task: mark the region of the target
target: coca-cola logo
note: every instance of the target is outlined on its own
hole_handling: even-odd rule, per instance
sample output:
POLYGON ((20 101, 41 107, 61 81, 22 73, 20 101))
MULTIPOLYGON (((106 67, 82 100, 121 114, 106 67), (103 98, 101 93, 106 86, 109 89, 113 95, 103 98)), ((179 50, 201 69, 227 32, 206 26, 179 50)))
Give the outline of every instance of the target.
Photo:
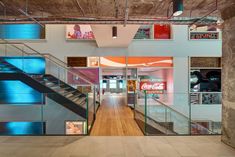
POLYGON ((140 90, 155 91, 162 90, 166 90, 166 82, 140 82, 140 90))

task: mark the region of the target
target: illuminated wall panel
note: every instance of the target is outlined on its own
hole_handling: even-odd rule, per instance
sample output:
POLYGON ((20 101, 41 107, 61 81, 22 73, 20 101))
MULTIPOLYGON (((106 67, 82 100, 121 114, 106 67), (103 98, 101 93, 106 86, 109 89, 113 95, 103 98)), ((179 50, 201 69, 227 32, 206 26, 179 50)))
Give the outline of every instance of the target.
POLYGON ((20 105, 20 104, 24 105, 31 104, 42 104, 43 102, 43 95, 34 89, 20 81, 10 80, 3 80, 5 81, 0 81, 0 104, 15 104, 20 105))
POLYGON ((131 67, 172 67, 173 65, 173 58, 171 57, 128 57, 127 62, 128 66, 131 67))
POLYGON ((6 61, 11 64, 22 70, 28 74, 45 74, 45 65, 46 67, 45 59, 41 57, 3 57, 5 61, 6 61))
POLYGON ((118 57, 100 57, 100 66, 103 67, 125 67, 126 65, 126 57, 122 56, 118 57))
POLYGON ((0 134, 3 135, 40 135, 44 134, 45 130, 45 122, 0 122, 0 134))
POLYGON ((44 28, 37 24, 6 24, 4 25, 0 25, 0 38, 7 39, 45 39, 45 28, 44 28))

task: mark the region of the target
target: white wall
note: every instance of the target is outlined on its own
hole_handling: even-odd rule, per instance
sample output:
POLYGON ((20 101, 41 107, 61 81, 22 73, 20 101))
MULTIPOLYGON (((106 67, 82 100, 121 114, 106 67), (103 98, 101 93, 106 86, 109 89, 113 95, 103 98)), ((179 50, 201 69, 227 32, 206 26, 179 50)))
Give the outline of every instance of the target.
POLYGON ((65 56, 126 56, 172 56, 176 57, 195 56, 221 56, 222 52, 222 40, 193 41, 188 40, 188 26, 184 25, 173 25, 173 40, 133 40, 128 48, 98 48, 95 41, 72 41, 70 40, 66 41, 65 36, 65 25, 46 25, 46 40, 36 41, 23 41, 35 49, 42 53, 50 53, 63 60, 65 59, 65 56))

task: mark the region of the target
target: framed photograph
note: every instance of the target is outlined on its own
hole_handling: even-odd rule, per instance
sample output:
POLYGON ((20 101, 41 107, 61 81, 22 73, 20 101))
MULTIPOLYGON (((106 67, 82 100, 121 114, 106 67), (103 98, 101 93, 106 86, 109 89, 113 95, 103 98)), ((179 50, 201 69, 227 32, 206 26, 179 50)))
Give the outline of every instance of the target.
POLYGON ((66 135, 80 135, 85 134, 85 122, 81 121, 66 121, 65 123, 66 127, 65 131, 66 135))
POLYGON ((66 25, 66 39, 71 40, 93 40, 95 39, 94 34, 92 30, 90 25, 84 25, 75 24, 71 25, 66 25))

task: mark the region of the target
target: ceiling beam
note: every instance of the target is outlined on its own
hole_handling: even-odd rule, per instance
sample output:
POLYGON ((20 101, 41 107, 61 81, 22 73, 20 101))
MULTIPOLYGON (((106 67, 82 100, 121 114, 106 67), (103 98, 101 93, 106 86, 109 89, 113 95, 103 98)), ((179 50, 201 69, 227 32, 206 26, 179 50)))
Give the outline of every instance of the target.
POLYGON ((125 7, 125 12, 124 23, 124 27, 126 27, 127 21, 129 16, 128 15, 129 13, 128 0, 126 0, 125 7))
POLYGON ((44 25, 42 24, 37 20, 31 16, 26 12, 21 9, 18 9, 18 11, 26 16, 32 20, 36 23, 40 25, 40 26, 44 28, 44 25))
POLYGON ((83 16, 85 16, 85 12, 81 5, 80 4, 78 0, 75 0, 76 3, 78 7, 81 11, 83 16))

